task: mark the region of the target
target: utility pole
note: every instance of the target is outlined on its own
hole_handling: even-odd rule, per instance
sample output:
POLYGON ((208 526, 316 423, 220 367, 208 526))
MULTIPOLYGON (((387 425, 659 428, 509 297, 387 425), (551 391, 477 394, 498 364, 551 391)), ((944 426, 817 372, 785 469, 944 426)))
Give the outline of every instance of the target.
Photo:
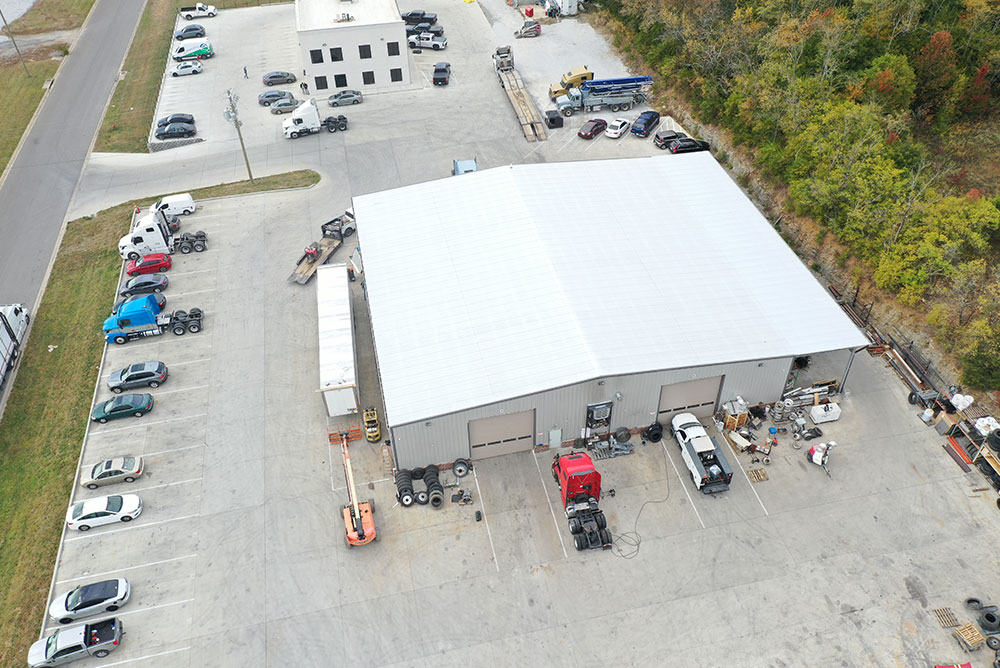
POLYGON ((227 90, 228 101, 228 105, 224 112, 225 119, 233 124, 236 129, 241 146, 250 182, 253 183, 253 177, 245 145, 241 130, 242 123, 239 119, 237 105, 239 98, 232 88, 227 90))
POLYGON ((23 67, 27 76, 30 78, 31 76, 22 55, 6 20, 1 9, 0 11, 0 19, 3 23, 8 36, 12 43, 23 67))

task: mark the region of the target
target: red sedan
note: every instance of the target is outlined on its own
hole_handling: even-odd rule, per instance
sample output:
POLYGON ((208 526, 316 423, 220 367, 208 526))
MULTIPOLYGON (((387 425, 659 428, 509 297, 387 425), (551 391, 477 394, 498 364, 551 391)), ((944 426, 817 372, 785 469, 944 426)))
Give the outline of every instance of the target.
POLYGON ((125 272, 129 276, 134 276, 142 274, 150 274, 160 272, 165 272, 171 268, 172 264, 171 256, 167 254, 158 253, 145 256, 139 260, 133 260, 128 262, 125 272))
POLYGON ((603 132, 607 127, 607 122, 599 118, 588 120, 580 129, 578 132, 578 136, 585 139, 591 139, 603 132))

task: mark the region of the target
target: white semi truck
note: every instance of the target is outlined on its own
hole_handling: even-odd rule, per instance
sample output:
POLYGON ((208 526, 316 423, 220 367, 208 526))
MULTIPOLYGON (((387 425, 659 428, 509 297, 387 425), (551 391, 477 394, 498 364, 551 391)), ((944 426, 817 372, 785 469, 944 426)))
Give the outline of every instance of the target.
POLYGON ((21 304, 12 304, 8 305, 0 305, 0 387, 3 386, 14 367, 21 353, 25 337, 30 321, 29 311, 21 304))
POLYGON ((146 255, 157 253, 171 254, 177 251, 187 254, 193 251, 201 252, 207 249, 207 235, 202 230, 194 233, 171 234, 163 216, 153 215, 144 218, 136 223, 131 232, 120 239, 118 246, 121 258, 128 260, 136 260, 146 255))
POLYGON ((348 119, 343 115, 331 116, 321 119, 315 98, 311 98, 293 111, 291 117, 283 122, 283 133, 286 138, 296 138, 310 134, 318 133, 325 128, 328 132, 346 131, 348 127, 348 119))

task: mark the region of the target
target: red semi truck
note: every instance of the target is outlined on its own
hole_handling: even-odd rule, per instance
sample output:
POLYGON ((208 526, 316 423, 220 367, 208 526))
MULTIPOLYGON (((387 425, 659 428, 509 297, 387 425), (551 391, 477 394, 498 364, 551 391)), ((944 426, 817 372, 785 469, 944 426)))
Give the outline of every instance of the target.
POLYGON ((601 475, 595 468, 589 454, 582 452, 572 452, 555 456, 552 465, 552 474, 560 488, 562 502, 576 549, 610 549, 612 545, 612 536, 607 527, 607 520, 602 510, 598 507, 601 489, 601 475))

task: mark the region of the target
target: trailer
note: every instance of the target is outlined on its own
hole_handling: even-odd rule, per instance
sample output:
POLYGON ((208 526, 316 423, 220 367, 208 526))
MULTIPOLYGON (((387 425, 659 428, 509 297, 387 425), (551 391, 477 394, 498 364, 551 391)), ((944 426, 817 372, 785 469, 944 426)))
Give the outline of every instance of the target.
POLYGON ((356 230, 356 223, 352 209, 347 209, 343 215, 321 225, 322 237, 318 242, 313 242, 305 248, 288 280, 303 285, 307 284, 315 274, 316 270, 330 259, 335 251, 342 245, 344 239, 353 235, 356 230))
POLYGON ((500 84, 505 91, 518 119, 527 142, 544 141, 547 137, 544 123, 514 66, 513 52, 511 46, 499 46, 493 55, 493 62, 500 84))

